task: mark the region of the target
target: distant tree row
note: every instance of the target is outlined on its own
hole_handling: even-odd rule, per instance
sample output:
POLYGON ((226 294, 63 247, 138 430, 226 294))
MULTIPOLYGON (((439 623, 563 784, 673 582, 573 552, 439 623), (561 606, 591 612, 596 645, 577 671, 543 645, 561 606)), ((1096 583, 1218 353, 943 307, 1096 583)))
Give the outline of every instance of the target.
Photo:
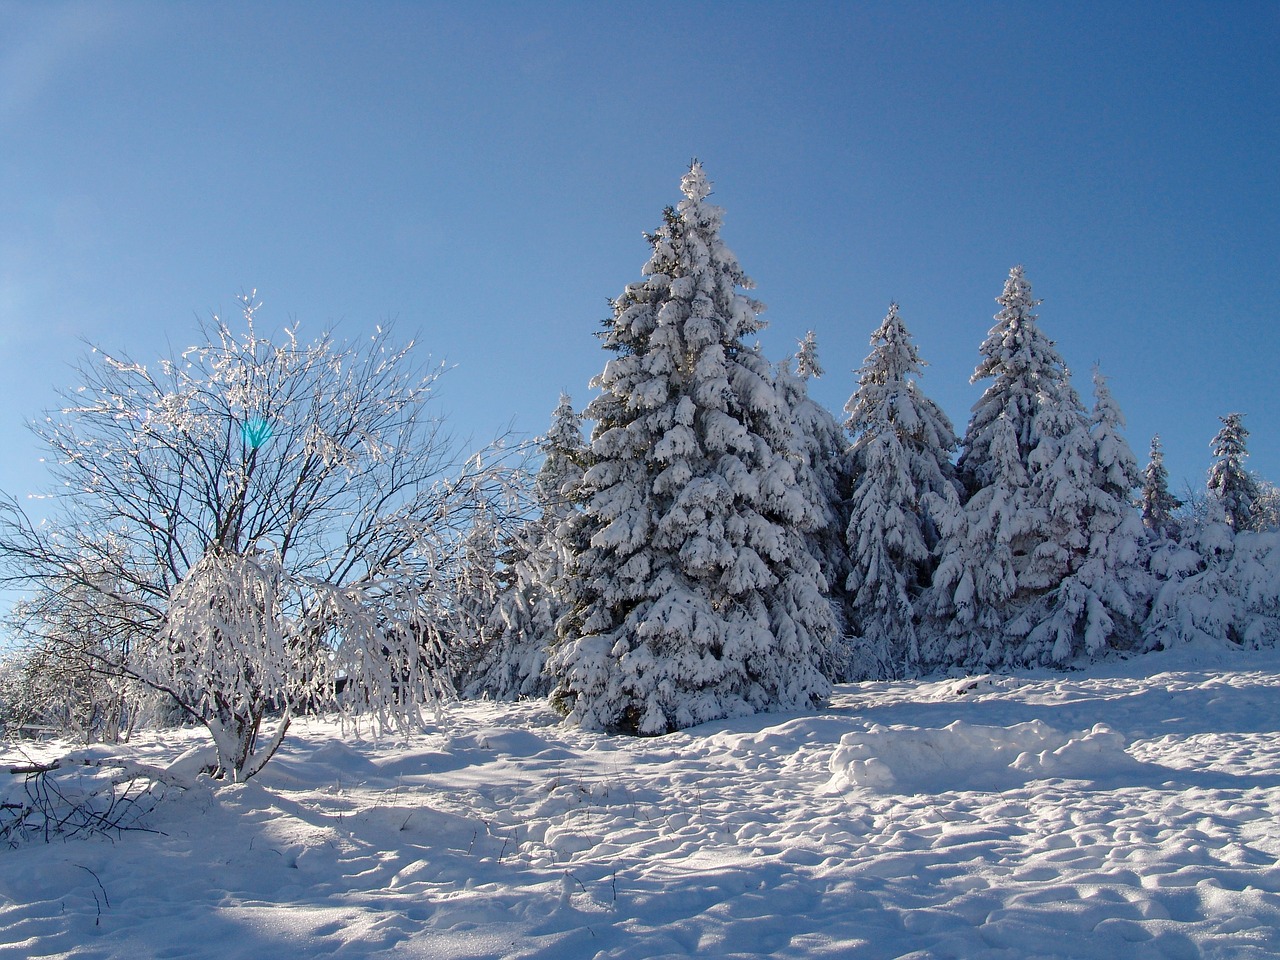
POLYGON ((1021 266, 1011 269, 972 380, 987 385, 962 438, 919 384, 923 362, 895 303, 874 333, 842 426, 807 394, 807 380, 821 374, 812 332, 794 357, 772 366, 750 339, 763 325, 750 282, 720 236, 723 211, 708 202, 710 183, 696 162, 682 182, 683 201, 665 212, 641 280, 626 287, 602 336, 613 356, 591 384, 598 392, 582 414, 592 425, 588 444, 567 397, 555 413, 538 490, 544 517, 528 528, 527 551, 501 606, 505 668, 469 688, 499 697, 545 690, 572 720, 594 728, 654 733, 764 709, 806 709, 823 699, 833 681, 918 675, 923 672, 1058 664, 1111 651, 1140 651, 1195 637, 1255 645, 1280 638, 1280 552, 1261 486, 1244 468, 1246 432, 1239 413, 1222 418, 1201 516, 1190 517, 1168 490, 1158 436, 1143 473, 1123 435, 1124 419, 1100 372, 1094 371, 1094 407, 1086 409, 1054 344, 1040 329, 1033 292, 1021 266), (542 612, 516 623, 510 608, 542 612))

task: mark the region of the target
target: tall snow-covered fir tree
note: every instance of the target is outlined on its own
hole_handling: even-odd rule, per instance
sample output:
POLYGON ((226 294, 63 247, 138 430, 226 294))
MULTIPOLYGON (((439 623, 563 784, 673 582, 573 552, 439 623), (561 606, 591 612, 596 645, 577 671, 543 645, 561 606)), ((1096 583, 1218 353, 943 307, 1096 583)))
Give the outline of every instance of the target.
POLYGON ((823 508, 806 497, 793 467, 790 413, 767 359, 742 341, 762 328, 761 305, 740 292, 751 284, 720 236, 722 210, 708 202, 710 182, 696 161, 681 182, 684 198, 650 239, 652 252, 642 281, 629 285, 615 304, 604 345, 617 352, 592 384, 601 391, 584 413, 593 422, 590 465, 579 488, 582 513, 568 524, 570 609, 547 665, 554 681, 553 700, 571 720, 587 728, 657 734, 710 720, 766 710, 812 708, 830 691, 820 668, 837 633, 834 617, 824 596, 821 570, 804 539, 823 523, 823 508))
POLYGON ((573 510, 573 497, 566 488, 581 479, 589 453, 582 431, 582 419, 573 407, 572 398, 563 392, 553 413, 548 433, 538 443, 544 459, 535 479, 536 495, 544 515, 562 519, 573 510))
POLYGON ((1148 464, 1142 475, 1141 510, 1142 520, 1151 537, 1160 540, 1176 539, 1179 532, 1179 525, 1174 513, 1183 503, 1168 490, 1168 474, 1164 464, 1163 450, 1160 438, 1157 433, 1151 440, 1148 464))
MULTIPOLYGON (((1134 647, 1152 590, 1146 563, 1146 539, 1133 495, 1141 480, 1135 457, 1123 435, 1124 418, 1100 371, 1094 370, 1095 404, 1090 425, 1093 470, 1092 481, 1068 486, 1077 505, 1072 512, 1083 525, 1084 553, 1074 550, 1067 558, 1067 574, 1028 610, 1029 639, 1040 661, 1061 662, 1079 653, 1096 654, 1108 646, 1134 647)), ((1046 474, 1061 483, 1064 474, 1046 474)))
POLYGON ((1125 420, 1101 372, 1094 368, 1095 402, 1091 423, 1097 469, 1097 487, 1101 494, 1094 502, 1090 554, 1096 552, 1095 539, 1100 531, 1106 534, 1110 546, 1107 576, 1125 580, 1130 597, 1140 603, 1149 599, 1150 583, 1139 571, 1146 565, 1144 550, 1146 539, 1143 527, 1141 508, 1135 494, 1142 486, 1144 478, 1132 449, 1123 435, 1125 420))
MULTIPOLYGON (((1053 343, 1038 327, 1031 287, 1020 266, 1012 268, 998 302, 1001 308, 984 344, 972 381, 992 380, 974 407, 957 466, 971 497, 965 511, 985 510, 993 498, 977 496, 992 485, 1000 485, 999 497, 1010 496, 1013 521, 1009 534, 1016 587, 1002 610, 986 613, 987 620, 1004 619, 1002 643, 985 636, 968 645, 969 650, 983 649, 984 663, 1060 663, 1086 646, 1077 598, 1061 588, 1089 555, 1092 515, 1102 495, 1099 491, 1096 448, 1086 411, 1071 383, 1069 371, 1053 343), (994 443, 1007 429, 1012 431, 1019 465, 1015 479, 998 475, 1009 458, 993 456, 994 443)), ((982 529, 984 518, 974 516, 956 530, 982 529)), ((946 611, 955 600, 935 596, 934 610, 946 611)), ((957 588, 961 580, 935 584, 941 591, 957 588)), ((953 560, 964 552, 953 545, 944 549, 953 560)), ((1097 643, 1097 627, 1087 643, 1097 643)))
POLYGON ((959 502, 950 456, 958 442, 948 417, 920 389, 917 381, 923 362, 894 302, 871 338, 872 349, 858 373, 859 384, 846 406, 846 427, 854 439, 849 455, 852 476, 858 477, 850 499, 850 517, 844 534, 850 569, 846 582, 851 626, 857 637, 851 667, 858 678, 908 675, 920 669, 920 653, 917 640, 915 602, 932 575, 941 528, 953 525, 959 502))
POLYGON ((451 634, 448 655, 452 685, 455 690, 475 694, 479 676, 484 674, 500 623, 495 616, 498 598, 504 587, 504 577, 499 558, 501 533, 497 522, 488 509, 481 507, 458 546, 458 553, 452 564, 451 599, 446 612, 451 634))
POLYGON ((492 605, 485 619, 477 623, 475 652, 458 686, 463 697, 508 700, 546 694, 548 687, 542 671, 554 626, 549 599, 539 580, 535 559, 540 544, 529 541, 537 522, 528 522, 506 531, 493 527, 492 558, 494 562, 492 605))
POLYGON ((1237 532, 1249 529, 1258 492, 1256 485, 1244 466, 1244 461, 1247 457, 1247 438, 1249 433, 1243 424, 1243 416, 1237 412, 1220 418, 1223 426, 1212 440, 1212 449, 1215 460, 1209 471, 1207 486, 1211 503, 1221 510, 1222 518, 1232 530, 1237 532))
POLYGON ((1037 428, 1044 420, 1043 408, 1048 405, 1071 409, 1083 420, 1083 409, 1069 382, 1069 373, 1053 342, 1040 329, 1034 309, 1042 302, 1034 298, 1022 266, 1013 267, 997 302, 1001 308, 980 350, 982 357, 970 380, 975 384, 988 379, 992 381, 974 406, 956 466, 970 494, 993 480, 996 460, 990 453, 998 431, 997 422, 1003 417, 1014 432, 1019 462, 1026 466, 1042 436, 1037 428))
MULTIPOLYGON (((1022 639, 1011 634, 1008 627, 1018 612, 1014 604, 1033 594, 1037 579, 1041 590, 1048 586, 1048 577, 1031 566, 1049 520, 1033 487, 1051 449, 1037 452, 1047 420, 1045 407, 1059 414, 1054 430, 1069 426, 1074 408, 1078 428, 1074 448, 1082 449, 1083 412, 1058 352, 1036 323, 1036 300, 1021 266, 1013 267, 997 302, 1001 308, 980 350, 982 357, 970 381, 992 380, 973 408, 956 466, 967 493, 961 520, 944 533, 941 560, 932 585, 930 604, 949 640, 945 645, 929 643, 930 655, 943 654, 941 665, 949 665, 980 666, 1020 662, 1023 658, 1022 639)), ((1056 545, 1049 543, 1051 557, 1056 545)))
POLYGON ((1273 530, 1233 532, 1223 520, 1208 518, 1185 529, 1180 541, 1163 543, 1153 554, 1152 570, 1159 583, 1144 631, 1147 648, 1166 648, 1188 641, 1228 642, 1251 648, 1280 644, 1280 534, 1273 530))

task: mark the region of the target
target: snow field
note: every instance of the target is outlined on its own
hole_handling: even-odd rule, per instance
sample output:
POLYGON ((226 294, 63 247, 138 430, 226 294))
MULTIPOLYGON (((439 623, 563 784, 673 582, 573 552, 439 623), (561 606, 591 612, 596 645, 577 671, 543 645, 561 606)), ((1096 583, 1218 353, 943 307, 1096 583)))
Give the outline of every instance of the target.
MULTIPOLYGON (((562 727, 542 703, 451 705, 445 728, 402 742, 341 741, 332 722, 306 721, 257 780, 241 786, 198 785, 168 801, 147 822, 158 831, 0 850, 0 957, 432 957, 645 958, 662 957, 1272 957, 1280 955, 1280 653, 1227 654, 1200 650, 1095 667, 1086 673, 839 686, 826 712, 726 720, 652 740, 610 737, 562 727)), ((158 734, 128 748, 143 762, 171 762, 200 740, 183 732, 158 734)))

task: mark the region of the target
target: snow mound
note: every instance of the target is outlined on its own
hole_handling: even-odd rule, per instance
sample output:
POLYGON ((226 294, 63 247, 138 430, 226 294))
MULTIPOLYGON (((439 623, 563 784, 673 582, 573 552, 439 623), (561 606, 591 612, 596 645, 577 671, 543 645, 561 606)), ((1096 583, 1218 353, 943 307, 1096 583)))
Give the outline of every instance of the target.
POLYGON ((958 721, 942 728, 871 725, 866 730, 843 735, 830 761, 831 788, 855 787, 893 793, 937 793, 958 789, 1002 790, 1032 780, 1052 778, 1093 780, 1138 764, 1126 751, 1125 737, 1101 723, 1088 730, 1072 733, 1062 732, 1038 720, 1004 727, 976 725, 958 721))

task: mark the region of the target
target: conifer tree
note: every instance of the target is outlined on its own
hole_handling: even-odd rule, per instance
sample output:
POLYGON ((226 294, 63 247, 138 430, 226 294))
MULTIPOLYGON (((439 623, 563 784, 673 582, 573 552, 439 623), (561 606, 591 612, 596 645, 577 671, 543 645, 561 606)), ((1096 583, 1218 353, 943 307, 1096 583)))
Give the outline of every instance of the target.
POLYGON ((996 461, 990 452, 1001 416, 1014 431, 1019 462, 1026 466, 1042 436, 1037 428, 1043 419, 1042 409, 1048 404, 1075 409, 1078 416, 1084 413, 1070 385, 1068 371, 1053 342, 1040 329, 1034 309, 1042 302, 1034 298, 1022 266, 1013 267, 997 301, 1001 308, 980 350, 982 357, 971 378, 971 384, 991 380, 972 412, 956 466, 970 494, 993 479, 996 461))
POLYGON ((572 510, 573 498, 567 487, 581 479, 588 456, 588 449, 582 433, 582 419, 574 409, 571 396, 562 392, 557 406, 553 412, 551 424, 546 435, 538 444, 544 458, 535 480, 535 492, 544 515, 562 519, 572 510))
POLYGON ((1081 506, 1076 512, 1085 550, 1070 557, 1066 575, 1029 608, 1030 645, 1041 661, 1061 662, 1078 653, 1095 654, 1107 646, 1133 646, 1152 591, 1147 570, 1141 519, 1132 497, 1140 479, 1135 458, 1122 433, 1124 419, 1101 373, 1094 369, 1095 405, 1091 420, 1093 481, 1068 486, 1081 506))
POLYGON ((538 524, 534 520, 507 532, 494 528, 492 606, 476 626, 476 652, 459 688, 465 697, 505 700, 544 695, 549 688, 544 673, 546 655, 554 629, 550 597, 541 584, 536 564, 541 544, 528 542, 538 524))
MULTIPOLYGON (((839 593, 850 569, 844 542, 844 530, 847 520, 846 503, 851 487, 845 448, 847 443, 843 428, 827 408, 813 400, 808 391, 808 381, 824 374, 818 358, 815 332, 809 331, 799 343, 795 357, 786 359, 778 365, 777 384, 791 415, 792 451, 798 483, 805 488, 805 496, 823 509, 823 524, 806 539, 820 564, 829 593, 839 593)), ((843 679, 847 657, 838 649, 835 660, 825 666, 829 676, 843 679)))
POLYGON ((1249 529, 1258 492, 1253 479, 1243 466, 1247 455, 1246 443, 1249 432, 1243 425, 1243 416, 1236 412, 1220 418, 1223 426, 1212 440, 1212 451, 1216 459, 1210 470, 1207 483, 1210 499, 1221 511, 1224 522, 1235 532, 1249 529))
POLYGON ((1163 544, 1153 553, 1152 570, 1159 583, 1146 626, 1147 646, 1164 647, 1190 640, 1229 641, 1249 648, 1280 643, 1280 533, 1266 529, 1256 514, 1258 492, 1255 480, 1244 469, 1247 435, 1239 413, 1221 418, 1223 426, 1211 443, 1216 460, 1208 473, 1208 514, 1188 523, 1177 541, 1163 544))
POLYGON ((499 569, 499 528, 486 506, 477 511, 471 527, 462 538, 453 567, 451 598, 447 612, 452 634, 447 654, 454 689, 475 695, 495 642, 495 609, 503 586, 499 569))
POLYGON ((589 405, 592 462, 578 488, 582 513, 566 525, 572 609, 562 620, 548 667, 554 679, 553 701, 582 727, 652 734, 758 710, 811 708, 830 691, 819 668, 834 641, 835 621, 822 593, 822 574, 803 539, 822 524, 822 507, 804 496, 793 467, 790 413, 768 361, 742 341, 762 328, 761 305, 740 292, 751 284, 720 237, 722 210, 707 201, 711 185, 696 161, 681 182, 684 198, 649 239, 652 249, 643 280, 630 285, 616 302, 604 344, 618 353, 592 383, 601 392, 589 405))
POLYGON ((932 576, 940 527, 960 509, 950 456, 957 443, 949 418, 920 390, 917 381, 923 363, 895 303, 871 338, 872 351, 858 372, 859 386, 846 405, 846 427, 855 439, 849 453, 855 482, 846 534, 850 571, 846 581, 852 625, 859 638, 855 658, 859 675, 897 676, 918 671, 920 660, 915 624, 915 601, 932 576))
POLYGON ((1143 478, 1132 450, 1123 434, 1125 419, 1100 369, 1095 366, 1093 373, 1094 395, 1095 400, 1090 427, 1095 449, 1095 461, 1098 471, 1097 485, 1113 504, 1133 504, 1133 490, 1141 486, 1143 478))
POLYGON ((964 506, 941 525, 940 559, 928 594, 933 626, 920 645, 923 663, 933 666, 989 666, 1012 661, 1014 653, 1006 643, 1006 619, 1018 584, 1013 545, 1024 529, 1020 505, 1025 503, 1028 480, 1018 454, 1018 442, 1011 421, 1001 416, 991 425, 989 446, 991 482, 982 486, 964 506))
POLYGON ((1152 536, 1159 540, 1176 539, 1179 533, 1179 525, 1173 513, 1182 505, 1182 501, 1173 496, 1168 489, 1168 474, 1164 464, 1163 450, 1160 438, 1157 434, 1152 437, 1148 464, 1142 476, 1141 512, 1144 525, 1152 536))
POLYGON ((816 340, 816 333, 810 329, 799 342, 796 357, 796 375, 802 379, 817 378, 821 377, 825 372, 819 361, 816 340))
POLYGON ((499 589, 484 627, 486 644, 463 694, 470 697, 487 696, 501 701, 546 694, 551 686, 544 670, 548 650, 554 642, 556 620, 564 613, 565 569, 563 545, 557 536, 558 527, 574 514, 573 493, 588 455, 579 417, 569 396, 562 393, 547 434, 537 443, 544 459, 534 480, 533 491, 539 516, 501 533, 495 548, 499 589))
POLYGON ((1254 478, 1244 471, 1247 435, 1240 413, 1221 418, 1223 426, 1211 443, 1216 460, 1208 475, 1208 513, 1187 524, 1177 542, 1164 543, 1153 553, 1152 570, 1159 583, 1146 626, 1147 646, 1163 647, 1190 640, 1227 641, 1252 648, 1280 643, 1280 533, 1266 528, 1256 515, 1258 491, 1254 478))
MULTIPOLYGON (((1077 602, 1059 589, 1088 557, 1090 518, 1101 495, 1096 488, 1096 452, 1086 412, 1070 381, 1070 374, 1052 341, 1039 328, 1030 284, 1020 266, 1012 268, 998 302, 1001 308, 981 349, 982 356, 971 381, 992 380, 973 409, 958 466, 971 497, 964 510, 971 515, 956 531, 982 530, 990 521, 974 514, 1007 497, 1012 519, 1008 531, 1014 585, 1001 609, 985 611, 986 633, 966 646, 970 651, 983 649, 986 663, 1059 663, 1080 648, 1077 602), (1001 476, 1010 466, 1009 450, 996 457, 995 442, 1007 443, 1006 431, 1012 433, 1018 467, 1012 476, 1001 476), (993 638, 991 626, 997 620, 1004 621, 1003 638, 993 638), (983 492, 994 485, 1000 489, 991 496, 983 492)), ((935 611, 945 612, 955 600, 944 595, 964 581, 952 571, 936 585, 943 593, 932 600, 935 611)), ((966 555, 962 544, 943 548, 952 562, 966 555)), ((947 628, 952 633, 963 628, 964 620, 947 628)), ((969 556, 970 562, 983 563, 981 556, 969 556)))
POLYGON ((530 534, 530 588, 540 592, 540 602, 546 606, 545 618, 550 628, 539 641, 548 647, 555 639, 554 625, 566 611, 566 556, 564 543, 559 534, 560 527, 575 517, 578 488, 590 459, 590 452, 583 435, 582 417, 575 410, 570 396, 562 392, 549 429, 539 445, 544 459, 535 480, 535 494, 541 513, 530 534))

